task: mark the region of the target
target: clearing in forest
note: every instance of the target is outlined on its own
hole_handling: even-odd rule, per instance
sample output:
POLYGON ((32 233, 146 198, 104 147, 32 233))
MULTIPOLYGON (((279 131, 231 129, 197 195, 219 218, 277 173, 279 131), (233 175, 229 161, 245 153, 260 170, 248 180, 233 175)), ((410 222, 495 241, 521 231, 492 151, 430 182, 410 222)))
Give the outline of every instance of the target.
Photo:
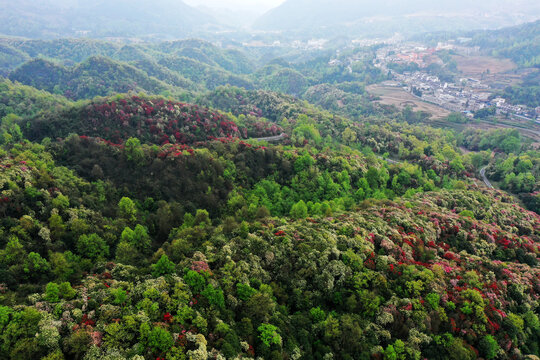
POLYGON ((366 90, 371 94, 381 98, 377 102, 384 105, 393 105, 400 109, 404 109, 406 106, 410 106, 413 111, 424 111, 432 114, 434 119, 440 119, 448 116, 451 112, 439 106, 429 103, 423 101, 409 93, 400 87, 390 86, 382 84, 375 84, 367 87, 366 90))

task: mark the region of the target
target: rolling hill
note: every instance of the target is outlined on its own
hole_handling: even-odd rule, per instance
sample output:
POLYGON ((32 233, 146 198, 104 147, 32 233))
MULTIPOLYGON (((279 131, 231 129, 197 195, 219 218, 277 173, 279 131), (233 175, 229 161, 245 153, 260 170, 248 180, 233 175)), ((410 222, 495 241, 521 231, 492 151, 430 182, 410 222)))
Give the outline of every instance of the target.
POLYGON ((108 95, 114 93, 133 91, 143 91, 158 94, 167 91, 174 91, 173 87, 155 78, 148 76, 145 72, 125 63, 118 62, 108 58, 93 56, 74 67, 68 68, 43 59, 36 59, 29 61, 10 73, 9 78, 13 81, 32 86, 42 90, 62 94, 72 99, 82 99, 108 95))

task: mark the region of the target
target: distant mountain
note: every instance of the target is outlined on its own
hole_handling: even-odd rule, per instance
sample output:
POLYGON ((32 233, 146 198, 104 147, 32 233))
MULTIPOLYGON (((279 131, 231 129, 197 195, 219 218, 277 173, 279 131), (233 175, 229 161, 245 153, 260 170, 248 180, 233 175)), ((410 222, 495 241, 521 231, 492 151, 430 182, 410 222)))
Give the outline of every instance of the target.
POLYGON ((406 32, 410 30, 422 31, 424 24, 434 27, 446 27, 451 28, 456 25, 462 27, 482 27, 489 26, 498 27, 540 17, 540 4, 525 0, 518 1, 500 0, 482 0, 476 1, 458 0, 447 2, 424 0, 381 0, 377 1, 359 0, 288 0, 280 6, 270 11, 257 20, 254 27, 263 30, 310 30, 323 29, 330 30, 334 27, 339 26, 342 32, 344 26, 373 31, 382 30, 406 32))
POLYGON ((217 23, 213 17, 178 0, 96 0, 92 1, 76 0, 45 0, 37 2, 32 0, 21 0, 16 2, 6 1, 0 2, 0 34, 36 38, 54 38, 66 36, 119 37, 139 37, 174 38, 183 37, 197 30, 212 26, 217 23))

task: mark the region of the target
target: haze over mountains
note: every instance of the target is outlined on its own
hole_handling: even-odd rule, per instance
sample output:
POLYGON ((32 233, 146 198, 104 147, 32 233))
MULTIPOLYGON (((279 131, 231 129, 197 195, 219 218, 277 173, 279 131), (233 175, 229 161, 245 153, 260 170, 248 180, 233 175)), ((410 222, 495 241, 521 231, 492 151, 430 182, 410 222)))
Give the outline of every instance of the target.
POLYGON ((193 32, 218 23, 211 15, 202 12, 186 4, 180 0, 157 0, 153 1, 137 0, 115 0, 111 1, 99 0, 89 2, 80 0, 45 0, 38 3, 31 0, 22 0, 16 2, 4 1, 0 3, 0 33, 5 35, 46 38, 55 38, 65 36, 116 37, 146 37, 177 38, 186 36, 193 32))
POLYGON ((390 35, 396 32, 407 34, 429 31, 455 29, 467 30, 481 28, 500 28, 540 18, 540 6, 538 2, 527 0, 510 1, 506 0, 482 0, 473 2, 462 0, 447 2, 420 0, 399 1, 395 0, 368 1, 364 0, 288 0, 271 10, 272 5, 278 5, 279 1, 246 2, 242 1, 227 2, 190 0, 186 2, 179 0, 158 0, 154 1, 138 0, 87 1, 77 0, 48 0, 40 1, 22 0, 17 2, 7 1, 0 2, 0 35, 37 38, 84 37, 102 38, 175 39, 242 30, 251 27, 255 30, 267 32, 288 31, 307 36, 329 36, 342 35, 345 27, 348 35, 390 35))
POLYGON ((400 1, 394 0, 369 1, 365 0, 289 0, 272 10, 257 20, 255 28, 263 30, 296 30, 330 28, 338 25, 342 30, 345 23, 349 27, 360 29, 377 27, 385 23, 388 30, 403 31, 417 31, 427 24, 436 27, 445 29, 458 27, 496 27, 525 20, 534 20, 540 16, 540 5, 533 1, 482 0, 473 2, 464 0, 448 2, 421 0, 400 1))

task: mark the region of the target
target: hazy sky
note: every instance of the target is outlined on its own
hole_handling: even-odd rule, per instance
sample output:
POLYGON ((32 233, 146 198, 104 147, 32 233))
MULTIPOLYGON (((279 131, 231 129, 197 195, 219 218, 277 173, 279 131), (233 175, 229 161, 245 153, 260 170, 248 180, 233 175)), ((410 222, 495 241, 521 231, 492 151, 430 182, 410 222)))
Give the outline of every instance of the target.
POLYGON ((257 12, 264 12, 272 8, 277 6, 286 0, 184 0, 187 4, 197 6, 201 5, 213 8, 225 8, 233 10, 257 10, 257 12))

